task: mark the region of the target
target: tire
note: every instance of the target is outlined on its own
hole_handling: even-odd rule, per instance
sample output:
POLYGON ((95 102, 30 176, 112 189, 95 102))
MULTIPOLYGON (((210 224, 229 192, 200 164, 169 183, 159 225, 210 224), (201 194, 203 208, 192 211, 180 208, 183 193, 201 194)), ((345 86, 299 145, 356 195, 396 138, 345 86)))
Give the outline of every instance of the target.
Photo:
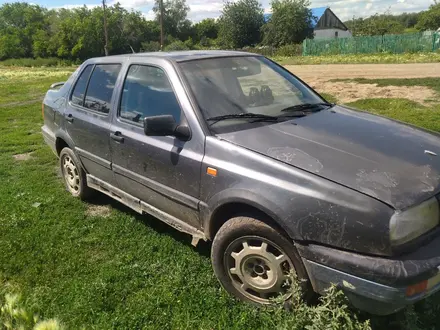
POLYGON ((72 194, 72 196, 79 198, 83 200, 89 199, 94 193, 93 189, 89 188, 86 181, 86 174, 74 152, 70 148, 66 147, 61 150, 59 157, 60 163, 61 173, 65 184, 66 190, 72 194))
POLYGON ((280 281, 286 283, 290 278, 285 276, 291 271, 295 272, 303 292, 303 299, 308 302, 312 301, 315 296, 302 261, 293 243, 278 231, 262 221, 249 217, 237 217, 229 220, 218 231, 213 241, 211 253, 211 258, 214 271, 221 285, 232 295, 243 301, 259 305, 271 304, 274 298, 282 296, 285 301, 291 297, 288 290, 285 286, 280 286, 280 281), (243 242, 247 243, 248 248, 243 242))

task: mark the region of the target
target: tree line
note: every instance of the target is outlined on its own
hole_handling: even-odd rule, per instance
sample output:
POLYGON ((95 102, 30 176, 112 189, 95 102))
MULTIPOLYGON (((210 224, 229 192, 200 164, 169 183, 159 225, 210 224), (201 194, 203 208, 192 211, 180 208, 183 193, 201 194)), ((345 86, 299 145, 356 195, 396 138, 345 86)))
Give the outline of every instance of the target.
POLYGON ((357 18, 353 17, 353 19, 345 22, 346 26, 350 29, 354 36, 361 36, 378 35, 393 34, 414 33, 420 31, 433 30, 435 31, 440 28, 440 2, 435 1, 435 2, 428 10, 417 13, 405 13, 398 15, 393 15, 388 12, 381 14, 376 14, 366 18, 357 18))
MULTIPOLYGON (((265 22, 262 7, 258 0, 226 1, 219 19, 205 19, 197 23, 191 22, 188 18, 189 8, 185 0, 163 0, 163 20, 165 39, 165 50, 178 50, 212 48, 235 49, 257 45, 278 47, 300 43, 306 38, 313 38, 313 31, 310 27, 313 19, 309 0, 275 0, 271 1, 272 17, 265 22)), ((102 7, 83 7, 71 9, 49 9, 36 5, 23 2, 5 3, 0 8, 0 60, 12 58, 39 58, 54 57, 71 60, 80 60, 104 55, 104 12, 102 7)), ((107 7, 106 12, 109 39, 108 49, 110 54, 118 54, 145 51, 156 51, 160 49, 160 13, 159 0, 156 0, 153 10, 155 14, 155 20, 148 20, 138 11, 128 11, 119 4, 107 7)), ((356 35, 367 35, 397 33, 408 31, 435 29, 440 28, 440 3, 435 2, 426 12, 394 16, 389 14, 377 15, 364 19, 354 19, 345 23, 356 35)))

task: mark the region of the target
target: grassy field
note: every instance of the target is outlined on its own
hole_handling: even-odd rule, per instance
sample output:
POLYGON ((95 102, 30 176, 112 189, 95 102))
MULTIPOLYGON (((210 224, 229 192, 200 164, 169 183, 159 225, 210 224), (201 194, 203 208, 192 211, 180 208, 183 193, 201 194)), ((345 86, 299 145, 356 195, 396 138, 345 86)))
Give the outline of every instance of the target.
MULTIPOLYGON (((440 52, 435 53, 412 53, 396 54, 380 53, 376 54, 336 55, 312 56, 272 56, 273 59, 284 65, 341 64, 386 64, 391 63, 395 64, 414 63, 431 63, 440 62, 440 52)), ((0 61, 0 67, 18 67, 20 70, 20 67, 53 67, 62 66, 67 67, 75 63, 72 61, 64 60, 56 58, 39 58, 35 59, 29 58, 24 58, 20 59, 11 59, 3 61, 0 61)), ((251 49, 245 51, 253 52, 253 50, 251 49)))
MULTIPOLYGON (((41 120, 41 97, 52 82, 66 80, 69 69, 0 69, 0 193, 0 307, 5 292, 22 294, 22 307, 44 319, 56 318, 67 329, 253 329, 358 329, 369 329, 368 325, 353 321, 356 314, 345 307, 336 294, 322 305, 307 307, 299 305, 292 314, 280 308, 268 309, 256 309, 234 300, 220 287, 211 269, 208 244, 201 244, 195 249, 190 244, 190 237, 176 231, 149 216, 141 216, 102 195, 91 204, 74 199, 66 192, 58 175, 56 158, 44 143, 40 132, 41 120)), ((437 295, 393 316, 382 318, 376 317, 369 319, 373 329, 440 329, 440 296, 437 295)), ((374 99, 359 101, 355 106, 440 131, 440 108, 436 106, 428 108, 407 101, 374 99)), ((0 330, 4 321, 3 311, 0 315, 0 330)), ((368 320, 369 316, 360 313, 361 320, 368 320)))
POLYGON ((275 57, 274 60, 284 65, 304 65, 327 64, 392 64, 419 63, 431 63, 440 62, 440 53, 418 53, 390 54, 384 53, 382 54, 373 54, 341 55, 310 56, 286 57, 275 57))

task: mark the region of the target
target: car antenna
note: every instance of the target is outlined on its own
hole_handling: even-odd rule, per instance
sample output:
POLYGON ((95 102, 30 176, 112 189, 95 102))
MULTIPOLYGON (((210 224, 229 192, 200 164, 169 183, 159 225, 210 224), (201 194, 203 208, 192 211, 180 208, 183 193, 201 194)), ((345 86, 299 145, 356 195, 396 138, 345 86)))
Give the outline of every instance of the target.
POLYGON ((135 54, 136 53, 132 47, 133 46, 129 45, 130 49, 131 49, 133 54, 135 54))

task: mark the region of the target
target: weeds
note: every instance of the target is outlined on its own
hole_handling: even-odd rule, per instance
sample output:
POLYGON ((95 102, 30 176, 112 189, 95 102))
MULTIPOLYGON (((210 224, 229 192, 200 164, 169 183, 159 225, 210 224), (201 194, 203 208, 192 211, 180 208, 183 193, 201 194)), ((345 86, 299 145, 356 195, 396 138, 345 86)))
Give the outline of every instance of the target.
POLYGON ((289 313, 282 308, 286 304, 279 300, 275 300, 278 307, 274 312, 277 326, 278 329, 283 329, 298 330, 302 329, 311 330, 336 330, 340 329, 351 330, 371 330, 370 321, 360 321, 356 313, 351 310, 348 306, 348 301, 343 292, 333 285, 328 289, 325 295, 319 298, 319 303, 314 305, 309 305, 304 302, 302 298, 302 292, 300 283, 297 279, 296 275, 292 273, 290 281, 291 285, 289 288, 291 295, 289 302, 289 313))
POLYGON ((0 330, 62 330, 62 327, 58 321, 54 319, 52 320, 40 320, 38 316, 25 308, 23 299, 19 294, 11 292, 11 287, 4 283, 0 285, 0 330))

